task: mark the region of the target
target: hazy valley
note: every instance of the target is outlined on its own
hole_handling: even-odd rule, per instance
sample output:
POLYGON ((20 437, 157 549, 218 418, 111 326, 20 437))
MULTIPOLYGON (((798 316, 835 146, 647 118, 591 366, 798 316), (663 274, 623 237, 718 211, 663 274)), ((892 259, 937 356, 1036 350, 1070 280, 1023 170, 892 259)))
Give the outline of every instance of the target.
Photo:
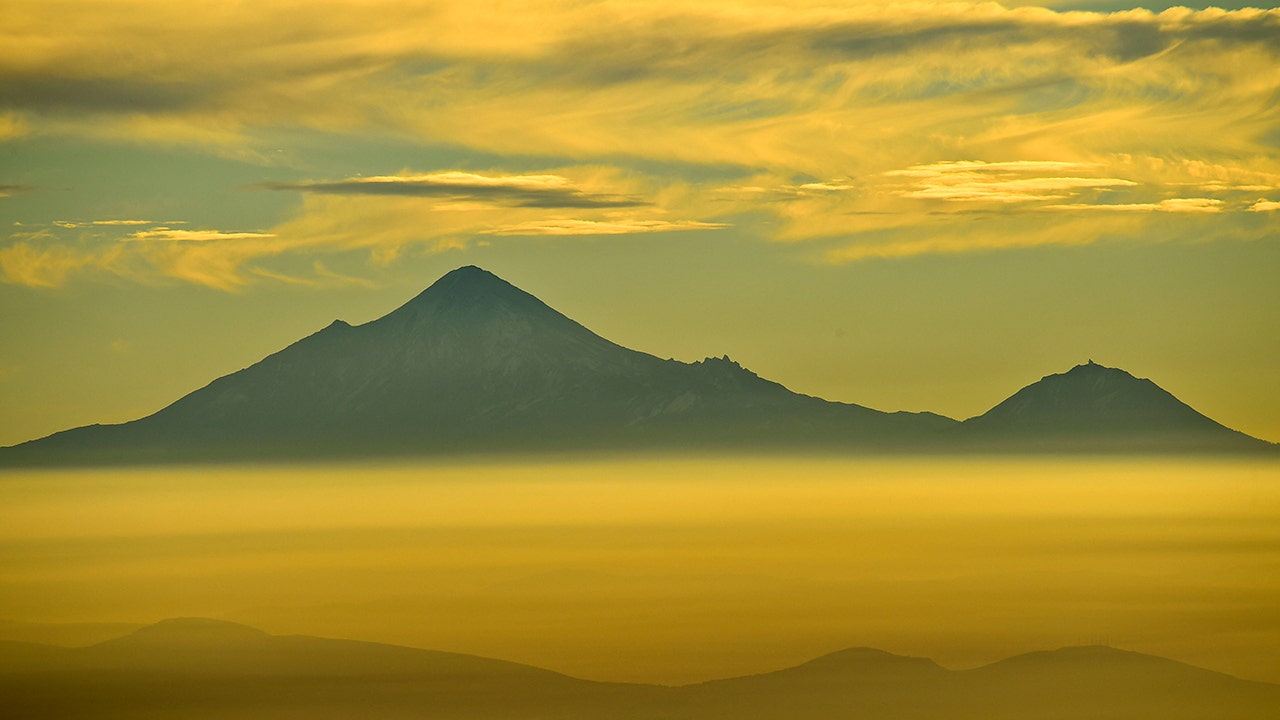
POLYGON ((1072 646, 1105 645, 1173 659, 1250 680, 1275 682, 1280 508, 1280 469, 1268 462, 1233 460, 1166 461, 1110 458, 877 460, 652 457, 528 462, 10 471, 0 491, 0 589, 12 638, 75 643, 65 623, 150 623, 170 617, 215 617, 275 632, 366 640, 510 660, 594 681, 684 684, 777 670, 853 646, 933 659, 946 668, 972 668, 1028 652, 1072 646))

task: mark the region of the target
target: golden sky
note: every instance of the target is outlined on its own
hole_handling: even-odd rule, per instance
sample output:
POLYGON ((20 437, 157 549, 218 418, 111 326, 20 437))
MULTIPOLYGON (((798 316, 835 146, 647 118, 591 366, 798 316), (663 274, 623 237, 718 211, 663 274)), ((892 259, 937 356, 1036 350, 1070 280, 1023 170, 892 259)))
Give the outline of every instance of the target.
POLYGON ((264 0, 252 3, 175 3, 156 0, 8 0, 0 8, 0 445, 72 426, 137 418, 334 320, 365 321, 387 312, 455 266, 481 264, 613 341, 689 361, 723 353, 794 390, 889 410, 931 410, 962 418, 981 413, 1022 385, 1090 358, 1152 379, 1218 421, 1275 442, 1280 433, 1280 48, 1280 9, 1154 7, 1154 12, 1111 3, 710 1, 434 2, 264 0))

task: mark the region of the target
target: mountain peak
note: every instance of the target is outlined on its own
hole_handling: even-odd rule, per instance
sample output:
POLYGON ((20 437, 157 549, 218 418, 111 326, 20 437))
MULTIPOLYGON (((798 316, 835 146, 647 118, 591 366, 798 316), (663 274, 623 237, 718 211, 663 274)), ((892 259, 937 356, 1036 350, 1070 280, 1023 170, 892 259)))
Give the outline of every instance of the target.
POLYGON ((404 305, 401 309, 416 306, 426 302, 448 300, 472 300, 484 296, 525 296, 536 301, 533 297, 493 273, 473 265, 467 265, 448 272, 404 305))
POLYGON ((268 634, 255 628, 237 623, 206 618, 187 617, 167 619, 138 629, 128 635, 109 641, 104 645, 135 646, 171 645, 194 646, 210 646, 258 642, 268 638, 268 634))
POLYGON ((442 276, 436 283, 477 283, 497 281, 503 284, 508 284, 495 274, 476 265, 466 265, 455 269, 442 276))
POLYGON ((449 272, 397 309, 366 325, 373 331, 397 336, 410 342, 418 342, 431 338, 436 344, 449 345, 461 341, 474 345, 479 337, 488 338, 484 343, 510 346, 537 335, 577 336, 582 339, 593 334, 530 294, 488 271, 470 264, 449 272))
POLYGON ((870 647, 851 647, 823 655, 798 667, 815 668, 822 667, 855 671, 864 673, 872 669, 886 669, 908 667, 922 668, 930 670, 942 670, 932 659, 901 655, 870 647))
POLYGON ((1025 443, 1050 443, 1057 449, 1122 447, 1131 450, 1164 447, 1225 447, 1249 444, 1252 439, 1222 426, 1188 406, 1149 379, 1136 377, 1125 370, 1105 366, 1090 360, 1065 372, 1048 375, 1022 389, 984 414, 964 422, 966 430, 992 440, 999 438, 1025 443))

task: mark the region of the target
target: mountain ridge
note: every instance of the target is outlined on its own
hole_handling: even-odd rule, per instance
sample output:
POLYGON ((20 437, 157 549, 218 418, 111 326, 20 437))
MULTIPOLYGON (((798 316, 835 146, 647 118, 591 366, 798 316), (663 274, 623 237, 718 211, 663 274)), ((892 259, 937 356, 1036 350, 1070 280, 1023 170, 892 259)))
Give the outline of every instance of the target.
POLYGON ((1154 384, 1090 362, 1028 386, 982 415, 962 423, 933 413, 887 412, 800 394, 752 372, 725 356, 689 363, 661 358, 612 343, 508 282, 474 265, 451 271, 388 314, 357 326, 338 320, 243 369, 221 377, 152 414, 130 422, 77 428, 0 450, 0 464, 131 464, 279 459, 628 450, 887 452, 892 453, 1020 450, 1231 452, 1278 447, 1225 428, 1191 409, 1154 384), (1118 373, 1111 396, 1086 383, 1063 383, 1060 378, 1078 377, 1082 368, 1118 373))
POLYGON ((770 672, 678 686, 661 686, 584 680, 537 667, 477 656, 358 641, 295 635, 272 635, 244 625, 191 618, 146 626, 128 635, 81 649, 23 643, 0 643, 0 708, 17 717, 294 717, 341 718, 377 711, 378 717, 603 718, 842 718, 854 715, 872 720, 906 720, 939 717, 1020 719, 1158 717, 1190 720, 1197 717, 1270 718, 1280 706, 1280 685, 1250 681, 1158 657, 1104 647, 1070 648, 1022 654, 969 670, 948 670, 928 659, 903 656, 869 648, 851 648, 770 672))

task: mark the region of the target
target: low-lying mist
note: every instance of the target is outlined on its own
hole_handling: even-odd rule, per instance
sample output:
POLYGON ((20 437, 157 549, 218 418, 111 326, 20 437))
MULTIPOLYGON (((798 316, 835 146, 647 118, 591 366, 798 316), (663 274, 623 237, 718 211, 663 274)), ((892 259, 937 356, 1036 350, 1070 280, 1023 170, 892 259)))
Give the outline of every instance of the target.
POLYGON ((0 624, 0 635, 22 626, 25 638, 74 643, 73 623, 147 623, 169 617, 200 616, 239 621, 278 634, 292 633, 371 640, 520 661, 586 678, 676 684, 776 669, 845 647, 864 646, 932 658, 947 667, 970 667, 1031 650, 1098 643, 1155 654, 1252 679, 1280 682, 1274 654, 1280 633, 1280 465, 1255 462, 1117 459, 700 459, 670 458, 485 463, 120 469, 7 473, 0 485, 0 596, 5 620, 57 626, 0 624))

